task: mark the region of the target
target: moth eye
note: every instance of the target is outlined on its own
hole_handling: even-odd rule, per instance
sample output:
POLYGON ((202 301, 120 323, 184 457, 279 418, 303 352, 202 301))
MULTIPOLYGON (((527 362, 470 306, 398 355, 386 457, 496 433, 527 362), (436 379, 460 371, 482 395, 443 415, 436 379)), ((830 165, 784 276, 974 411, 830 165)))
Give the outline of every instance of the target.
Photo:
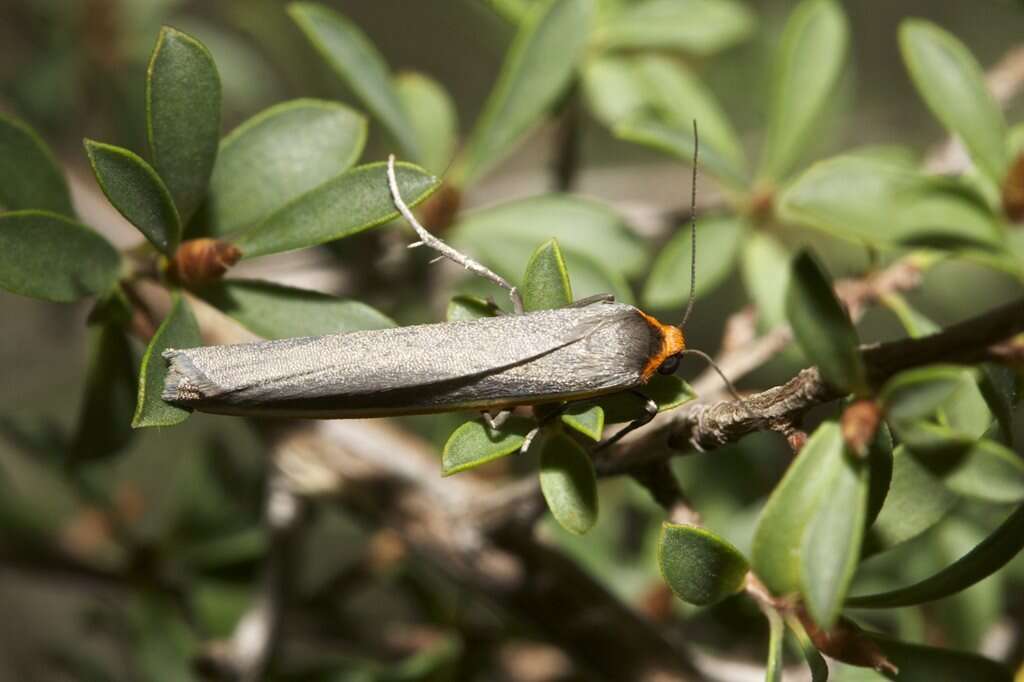
POLYGON ((671 355, 658 367, 658 373, 665 375, 670 375, 675 373, 679 366, 680 360, 679 355, 671 355))

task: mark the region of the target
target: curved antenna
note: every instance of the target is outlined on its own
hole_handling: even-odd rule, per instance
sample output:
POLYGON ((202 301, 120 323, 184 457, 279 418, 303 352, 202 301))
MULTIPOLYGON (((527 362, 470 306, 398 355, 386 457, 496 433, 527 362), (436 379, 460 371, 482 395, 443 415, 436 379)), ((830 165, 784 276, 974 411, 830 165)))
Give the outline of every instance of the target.
POLYGON ((693 119, 694 152, 693 157, 691 193, 690 221, 691 225, 691 272, 689 300, 682 321, 679 326, 682 330, 685 326, 694 308, 695 300, 696 270, 696 191, 698 175, 698 161, 699 143, 697 121, 693 119))
POLYGON ((741 397, 734 385, 727 377, 711 356, 704 352, 696 349, 685 349, 680 351, 679 355, 695 355, 705 360, 708 364, 718 375, 722 380, 733 399, 740 403, 749 416, 756 418, 758 417, 743 397, 741 397))

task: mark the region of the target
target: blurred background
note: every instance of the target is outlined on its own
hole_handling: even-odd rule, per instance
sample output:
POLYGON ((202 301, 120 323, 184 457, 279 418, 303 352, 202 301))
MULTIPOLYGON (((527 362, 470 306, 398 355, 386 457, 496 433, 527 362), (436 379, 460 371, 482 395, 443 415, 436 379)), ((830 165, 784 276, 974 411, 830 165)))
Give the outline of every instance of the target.
MULTIPOLYGON (((259 583, 268 540, 260 522, 265 476, 265 441, 243 422, 196 415, 180 428, 137 433, 124 454, 78 478, 65 476, 61 459, 78 421, 87 364, 87 307, 48 304, 0 292, 0 614, 0 680, 193 680, 200 644, 230 636, 259 583), (90 561, 67 565, 44 549, 55 544, 90 561), (189 593, 185 616, 177 601, 189 593)), ((275 0, 0 0, 0 109, 28 121, 56 151, 71 180, 79 213, 123 248, 137 235, 104 201, 88 169, 83 136, 139 150, 145 146, 143 105, 146 64, 160 25, 170 24, 200 38, 214 54, 224 87, 224 132, 272 103, 298 97, 341 99, 360 109, 275 0)), ((293 679, 580 679, 565 655, 486 605, 465 599, 457 585, 404 553, 396 538, 327 504, 317 508, 301 546, 303 574, 297 577, 298 603, 308 607, 297 626, 317 645, 329 645, 337 660, 318 673, 296 672, 293 679)), ((917 94, 898 55, 897 26, 905 16, 925 17, 955 33, 987 68, 1024 37, 1024 4, 1008 0, 876 2, 861 0, 844 3, 851 23, 851 59, 817 154, 822 157, 855 145, 900 143, 926 153, 946 137, 917 94)), ((724 660, 738 661, 734 680, 756 671, 766 629, 749 604, 726 604, 708 614, 674 604, 658 576, 651 548, 660 512, 631 481, 601 483, 602 520, 585 538, 572 537, 547 522, 543 530, 601 583, 651 618, 665 620, 674 608, 684 616, 678 630, 724 660)), ((473 122, 494 82, 513 29, 487 1, 325 0, 366 31, 395 71, 413 67, 434 77, 452 93, 460 121, 473 122)), ((367 300, 402 324, 441 319, 453 279, 424 297, 421 281, 438 275, 399 256, 404 236, 373 231, 300 257, 273 257, 253 266, 259 276, 367 300), (351 264, 366 260, 379 266, 373 276, 351 276, 351 264)), ((889 612, 879 626, 923 640, 1020 659, 1024 563, 1018 560, 1006 571, 950 599, 922 608, 889 612)), ((579 190, 639 216, 636 229, 654 251, 665 236, 644 228, 643 212, 681 210, 688 204, 689 168, 614 138, 596 122, 583 118, 579 190)), ((711 457, 679 459, 676 469, 711 527, 725 529, 736 546, 746 546, 762 499, 788 462, 778 439, 760 434, 711 457)), ((791 1, 750 2, 758 26, 748 39, 720 53, 691 60, 751 147, 763 129, 772 56, 791 1)), ((930 271, 913 304, 940 323, 956 321, 1020 293, 1019 281, 979 266, 952 261, 930 271)), ((968 513, 885 556, 868 579, 877 581, 946 564, 984 536, 986 519, 975 524, 968 513)), ((541 130, 463 200, 469 208, 547 191, 552 129, 541 130)), ((749 302, 737 274, 702 299, 687 335, 692 347, 717 349, 727 316, 749 302)), ((860 270, 870 255, 824 242, 820 246, 835 277, 860 270)), ((464 416, 406 419, 406 426, 439 446, 464 416)), ((791 376, 802 360, 788 353, 753 375, 744 386, 766 386, 791 376)), ((859 327, 865 342, 903 334, 891 316, 873 310, 859 327)), ((393 149, 373 122, 364 161, 383 159, 393 149)), ((1024 109, 1019 101, 1009 106, 1007 119, 1015 122, 1024 109)))

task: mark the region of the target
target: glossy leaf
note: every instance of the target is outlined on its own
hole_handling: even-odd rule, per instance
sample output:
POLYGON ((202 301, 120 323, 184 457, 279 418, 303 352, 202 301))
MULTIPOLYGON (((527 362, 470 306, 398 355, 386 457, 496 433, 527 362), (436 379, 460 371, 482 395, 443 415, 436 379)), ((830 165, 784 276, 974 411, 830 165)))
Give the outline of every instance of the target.
POLYGON ((497 163, 511 148, 556 102, 558 97, 568 86, 584 51, 590 27, 591 3, 586 0, 540 0, 533 4, 528 14, 520 24, 517 34, 506 55, 500 74, 471 135, 461 164, 454 173, 458 185, 472 184, 497 163))
POLYGON ((206 194, 207 186, 216 159, 220 133, 221 86, 216 66, 210 53, 198 40, 166 25, 161 31, 149 62, 146 89, 147 131, 153 166, 169 190, 183 222, 187 222, 206 194))
MULTIPOLYGON (((699 254, 695 290, 697 298, 704 295, 722 283, 731 273, 748 224, 741 218, 733 217, 702 218, 697 227, 697 242, 699 254)), ((687 302, 690 292, 691 262, 691 231, 689 225, 679 226, 676 233, 657 256, 644 288, 643 299, 647 306, 658 309, 676 308, 687 302)))
POLYGON ((583 402, 568 406, 561 416, 562 423, 588 438, 595 441, 600 440, 603 432, 605 418, 603 407, 583 402))
POLYGON ((113 287, 119 275, 120 257, 109 242, 89 228, 58 214, 35 210, 10 212, 0 215, 0 288, 21 295, 57 302, 71 302, 87 296, 108 291, 113 287))
POLYGON ((800 577, 801 589, 808 612, 817 624, 824 629, 831 628, 839 616, 859 560, 867 512, 869 473, 864 461, 855 461, 841 453, 845 461, 838 466, 826 486, 826 490, 804 535, 800 550, 800 577))
MULTIPOLYGON (((655 374, 641 390, 644 396, 654 401, 658 406, 660 412, 672 409, 693 400, 697 397, 691 386, 680 378, 674 375, 655 374)), ((597 402, 603 409, 606 424, 627 422, 638 418, 644 414, 644 401, 630 391, 600 398, 597 402)))
POLYGON ((85 147, 96 179, 111 204, 130 222, 137 227, 160 252, 171 256, 180 242, 182 230, 177 210, 166 186, 151 166, 131 151, 111 145, 85 140, 85 147))
POLYGON ((485 299, 473 296, 460 295, 452 298, 447 306, 446 315, 446 320, 450 322, 455 321, 476 319, 495 316, 497 307, 485 299))
POLYGON ((357 301, 338 298, 324 293, 255 280, 223 280, 194 292, 212 305, 235 319, 252 332, 269 339, 334 334, 370 329, 381 329, 395 326, 394 321, 371 307, 357 301))
POLYGON ((346 106, 332 102, 308 99, 300 99, 277 104, 253 116, 227 135, 222 142, 210 182, 210 193, 204 217, 209 233, 218 236, 255 225, 300 196, 348 170, 362 153, 366 138, 366 119, 346 106))
POLYGON ((809 251, 802 251, 793 262, 792 276, 786 296, 786 312, 796 340, 809 359, 817 365, 824 379, 836 387, 858 393, 867 390, 866 371, 858 349, 859 341, 851 320, 836 297, 830 281, 822 267, 809 251))
POLYGON ((32 128, 18 119, 0 112, 0 211, 15 211, 33 209, 44 210, 70 217, 74 217, 69 190, 62 171, 51 150, 32 128))
POLYGON ((589 109, 594 116, 608 127, 613 128, 620 123, 643 114, 648 106, 647 91, 637 77, 633 60, 616 56, 602 56, 587 60, 583 73, 583 84, 585 98, 589 109))
POLYGON ((846 56, 849 28, 841 5, 833 0, 803 0, 791 14, 780 41, 778 61, 772 88, 772 103, 769 115, 766 146, 763 156, 761 175, 776 180, 786 177, 806 153, 814 138, 819 118, 840 77, 846 56))
POLYGON ((564 529, 576 534, 584 534, 596 523, 598 512, 598 501, 596 479, 593 464, 589 456, 574 440, 564 433, 549 428, 541 430, 531 445, 530 451, 539 453, 540 469, 540 486, 548 506, 553 516, 564 529))
MULTIPOLYGON (((501 273, 517 277, 539 243, 552 238, 557 239, 566 258, 575 282, 577 275, 572 253, 580 253, 610 271, 629 276, 640 274, 646 265, 646 251, 644 245, 627 227, 621 216, 604 204, 572 195, 552 194, 514 201, 471 212, 462 217, 452 229, 452 244, 471 252, 501 273)), ((586 295, 577 290, 577 296, 586 295)))
POLYGON ((406 72, 398 75, 395 80, 395 89, 413 128, 423 166, 432 173, 441 174, 446 171, 456 146, 458 134, 458 121, 455 106, 448 92, 436 80, 417 72, 406 72))
POLYGON ((339 13, 325 6, 314 3, 298 2, 288 5, 288 12, 326 62, 382 124, 388 132, 412 158, 419 160, 421 154, 411 119, 407 114, 393 83, 387 63, 368 37, 353 23, 339 13))
MULTIPOLYGON (((618 138, 646 146, 670 155, 687 163, 693 163, 694 140, 691 126, 672 125, 642 117, 638 119, 625 121, 614 128, 613 132, 618 138)), ((729 160, 712 147, 701 146, 699 161, 701 169, 715 176, 731 188, 742 189, 746 188, 748 181, 744 174, 737 170, 729 160)))
POLYGON ((1005 142, 1008 129, 999 107, 986 87, 982 69, 971 53, 956 37, 933 23, 918 19, 908 19, 901 24, 899 38, 902 55, 915 85, 930 109, 950 131, 961 139, 979 168, 995 183, 1001 183, 1009 162, 1005 142))
POLYGON ((973 682, 1012 682, 1013 676, 1005 666, 992 660, 976 654, 901 642, 874 633, 864 632, 863 636, 878 646, 889 661, 899 670, 898 674, 886 674, 888 678, 902 682, 962 682, 967 679, 973 682))
POLYGON ((791 254, 774 237, 757 230, 747 230, 741 245, 741 272, 745 288, 758 309, 760 326, 766 330, 786 322, 785 300, 791 276, 791 254))
POLYGON ((132 422, 134 428, 175 425, 187 419, 191 411, 164 402, 161 397, 167 372, 167 364, 161 353, 170 348, 190 348, 202 345, 197 322, 188 304, 180 294, 175 294, 170 311, 150 341, 143 357, 139 372, 138 392, 135 412, 132 422))
POLYGON ((768 653, 765 666, 765 682, 783 682, 783 649, 785 630, 783 619, 779 612, 769 607, 764 611, 769 623, 769 632, 768 653))
MULTIPOLYGON (((242 252, 242 257, 246 258, 309 247, 351 235, 389 221, 398 216, 387 185, 386 164, 376 163, 356 167, 338 176, 295 199, 254 227, 236 233, 231 240, 242 252)), ((439 186, 439 180, 412 164, 397 163, 395 167, 400 192, 407 205, 413 206, 421 202, 439 186)))
POLYGON ((888 418, 898 422, 924 418, 933 415, 941 404, 950 397, 960 384, 963 368, 939 364, 903 371, 886 382, 879 396, 883 403, 888 418))
POLYGON ((675 49, 702 56, 715 53, 742 41, 749 36, 755 25, 754 15, 744 4, 733 0, 645 0, 628 5, 622 13, 613 13, 598 30, 596 40, 601 46, 611 49, 626 48, 649 49, 675 49))
POLYGON ((135 406, 136 380, 132 350, 123 329, 113 324, 105 324, 93 329, 91 333, 91 352, 76 432, 70 450, 76 460, 91 460, 101 458, 117 452, 127 444, 132 436, 131 421, 135 406))
POLYGON ((572 289, 566 265, 557 241, 553 239, 541 245, 534 253, 527 264, 521 290, 525 311, 533 311, 565 307, 573 301, 572 289))
POLYGON ((749 566, 745 558, 733 545, 717 535, 705 529, 693 526, 664 522, 662 526, 658 544, 658 565, 663 577, 676 596, 688 603, 700 606, 712 605, 740 591, 743 587, 749 566))
POLYGON ((442 453, 442 476, 448 476, 517 452, 523 444, 525 436, 535 425, 532 420, 511 416, 497 431, 493 431, 481 420, 468 421, 455 430, 447 440, 442 453))

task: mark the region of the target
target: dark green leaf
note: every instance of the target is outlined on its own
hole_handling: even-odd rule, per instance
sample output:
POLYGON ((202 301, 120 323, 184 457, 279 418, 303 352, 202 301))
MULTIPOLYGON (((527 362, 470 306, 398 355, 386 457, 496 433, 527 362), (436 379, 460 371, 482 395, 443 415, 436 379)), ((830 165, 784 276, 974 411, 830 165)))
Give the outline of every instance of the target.
POLYGON ((86 139, 85 147, 98 183, 111 204, 130 222, 137 227, 158 250, 166 255, 172 255, 180 242, 182 230, 178 214, 168 189, 152 167, 137 155, 126 149, 86 139))
MULTIPOLYGON (((688 163, 693 161, 694 145, 692 125, 682 127, 644 118, 623 121, 615 127, 613 132, 619 138, 656 149, 688 163)), ((700 149, 700 164, 702 169, 715 176, 724 183, 735 189, 744 189, 749 182, 743 173, 734 168, 732 163, 714 148, 702 145, 700 149)))
POLYGON ((138 394, 135 412, 132 422, 134 428, 175 425, 187 419, 191 411, 164 402, 161 397, 167 372, 167 364, 161 353, 168 349, 197 347, 202 344, 196 320, 188 304, 180 294, 175 294, 170 311, 152 338, 144 354, 139 372, 138 394))
POLYGON ((959 367, 940 365, 933 365, 904 371, 888 380, 879 394, 889 419, 900 422, 924 418, 933 415, 942 403, 949 398, 960 385, 963 369, 959 367))
POLYGON ((603 431, 605 418, 603 409, 599 406, 583 402, 574 405, 570 405, 561 416, 561 422, 588 438, 595 441, 600 440, 603 431))
POLYGON ((196 291, 197 295, 235 319, 248 329, 261 336, 270 339, 343 333, 361 330, 392 327, 396 324, 389 318, 371 307, 357 301, 342 299, 323 293, 254 280, 223 280, 196 291))
POLYGON ((177 558, 184 564, 197 571, 207 571, 255 564, 265 556, 269 545, 268 533, 264 528, 254 527, 219 536, 213 539, 187 545, 178 550, 177 558))
POLYGON ((786 322, 785 299, 791 276, 791 254, 773 237, 758 230, 748 230, 741 246, 741 272, 744 284, 749 296, 757 305, 759 321, 763 329, 767 330, 786 322))
POLYGON ((798 255, 793 263, 792 277, 786 296, 786 312, 796 340, 809 359, 817 365, 824 379, 834 386, 856 393, 867 391, 866 372, 858 349, 859 341, 851 320, 835 296, 831 282, 811 252, 805 250, 798 255))
POLYGON ((703 528, 666 522, 662 526, 658 544, 658 564, 665 581, 676 595, 685 602, 700 606, 712 605, 740 591, 743 587, 749 566, 742 554, 731 544, 717 535, 703 528))
POLYGON ((560 308, 570 304, 573 300, 572 289, 563 256, 556 240, 552 239, 539 246, 527 264, 522 287, 522 295, 525 311, 531 311, 560 308))
POLYGON ((17 294, 58 302, 71 302, 90 295, 110 291, 119 276, 120 257, 110 243, 87 227, 60 215, 41 211, 18 211, 0 215, 0 287, 17 294))
POLYGON ((896 641, 878 634, 865 632, 864 636, 878 645, 888 660, 899 670, 898 674, 887 673, 885 677, 902 682, 963 682, 967 680, 974 682, 1012 682, 1012 674, 1005 666, 976 654, 936 648, 896 641))
POLYGON ((210 182, 210 191, 205 218, 210 233, 219 236, 254 225, 300 196, 344 172, 358 160, 366 140, 366 119, 346 106, 337 103, 310 99, 300 99, 277 104, 252 117, 227 135, 222 142, 210 182))
POLYGON ((495 316, 497 308, 494 304, 482 298, 464 295, 460 295, 452 298, 447 307, 446 320, 450 322, 455 321, 476 319, 495 316))
POLYGON ((765 682, 783 682, 783 647, 785 630, 783 618, 775 609, 769 607, 763 610, 769 622, 769 648, 765 666, 765 682))
POLYGON ((135 407, 136 377, 132 351, 123 329, 113 324, 105 324, 92 330, 92 357, 90 358, 76 434, 71 449, 73 456, 76 460, 93 460, 113 454, 126 445, 132 436, 131 421, 135 407))
POLYGON ((824 629, 831 628, 839 615, 859 561, 866 518, 869 472, 865 462, 844 455, 844 462, 838 467, 825 487, 825 493, 817 507, 814 516, 805 532, 800 550, 800 569, 801 589, 808 612, 817 624, 824 629))
POLYGON ((1016 509, 996 530, 970 552, 936 574, 913 585, 884 593, 852 597, 847 600, 847 606, 861 608, 889 608, 919 604, 943 598, 961 591, 980 581, 996 572, 1017 555, 1024 546, 1024 505, 1016 509))
POLYGON ((804 0, 791 14, 780 41, 778 60, 772 90, 772 104, 769 116, 766 147, 763 157, 761 175, 777 181, 787 176, 806 153, 817 129, 818 120, 839 79, 846 56, 848 37, 847 20, 840 5, 833 0, 804 0))
POLYGON ((213 58, 203 45, 187 34, 165 26, 161 31, 149 62, 146 92, 148 136, 153 166, 170 191, 183 222, 187 222, 204 197, 217 154, 220 130, 221 84, 213 58))
POLYGON ((894 444, 890 429, 883 421, 879 426, 874 439, 868 448, 869 485, 865 528, 870 528, 875 522, 884 505, 892 483, 894 466, 893 457, 894 444))
MULTIPOLYGON (((696 394, 687 382, 674 375, 654 374, 647 384, 638 389, 644 396, 654 401, 662 412, 679 406, 696 398, 696 394)), ((644 401, 638 396, 628 391, 600 398, 597 402, 603 409, 606 424, 627 422, 639 418, 644 413, 644 401)))
POLYGON ((568 435, 550 428, 540 430, 529 450, 539 453, 541 490, 554 517, 563 528, 575 534, 584 534, 596 523, 598 512, 598 501, 596 479, 592 461, 587 453, 568 435))
POLYGON ((518 451, 523 444, 525 436, 536 424, 531 420, 511 416, 496 432, 492 430, 481 420, 468 421, 455 430, 448 439, 443 449, 442 458, 442 475, 447 476, 472 468, 518 451))
POLYGON ((461 163, 454 173, 458 185, 469 184, 477 180, 506 154, 509 150, 555 103, 558 97, 570 83, 577 65, 583 55, 590 29, 591 3, 586 0, 540 0, 532 5, 528 14, 521 23, 517 34, 506 56, 501 72, 473 131, 461 163))
POLYGON ((598 29, 595 40, 605 48, 662 48, 682 50, 697 55, 710 55, 742 41, 752 32, 755 22, 754 15, 744 4, 733 0, 645 0, 627 6, 621 13, 612 13, 598 29))
POLYGON ((288 12, 331 68, 383 125, 390 135, 399 143, 406 154, 416 160, 421 160, 421 152, 412 122, 405 109, 393 83, 388 65, 371 41, 357 26, 337 12, 325 6, 313 3, 298 2, 288 5, 288 12))
MULTIPOLYGON (((698 253, 695 293, 699 297, 714 289, 730 275, 747 226, 746 220, 736 217, 703 218, 697 227, 698 253)), ((674 308, 685 303, 690 293, 691 248, 692 243, 690 226, 680 227, 656 258, 649 277, 644 288, 643 299, 647 306, 658 309, 674 308)))
MULTIPOLYGON (((377 163, 356 167, 298 197, 254 227, 235 234, 231 241, 242 251, 242 257, 247 258, 313 246, 344 237, 389 221, 398 216, 387 184, 386 163, 377 163)), ((439 180, 412 164, 398 163, 395 167, 400 192, 407 205, 413 206, 421 202, 439 186, 439 180)))
POLYGON ((395 89, 414 130, 423 166, 432 173, 441 174, 445 172, 452 158, 458 135, 458 120, 454 103, 446 90, 437 82, 424 74, 416 72, 406 72, 398 75, 395 80, 395 89))
POLYGON ((1009 162, 1005 142, 1008 129, 999 107, 986 87, 983 72, 970 51, 953 35, 930 22, 918 19, 908 19, 901 24, 899 39, 904 60, 918 90, 932 111, 950 131, 961 139, 979 168, 995 183, 1001 183, 1009 162))
POLYGON ((0 212, 33 209, 44 210, 70 217, 74 216, 67 184, 59 165, 52 152, 39 136, 28 125, 17 119, 0 112, 0 212))

